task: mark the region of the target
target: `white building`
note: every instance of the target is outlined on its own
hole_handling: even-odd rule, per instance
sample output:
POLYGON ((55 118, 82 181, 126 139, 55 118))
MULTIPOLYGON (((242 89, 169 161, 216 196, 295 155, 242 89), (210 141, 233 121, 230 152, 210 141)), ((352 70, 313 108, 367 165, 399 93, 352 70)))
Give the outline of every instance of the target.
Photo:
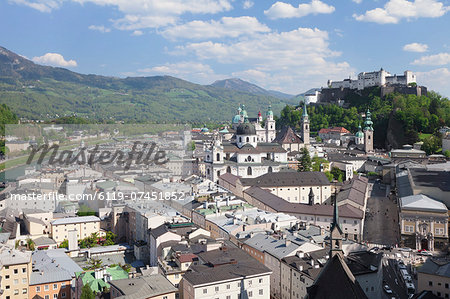
POLYGON ((235 142, 222 142, 220 135, 215 136, 212 146, 205 151, 205 158, 206 178, 212 181, 217 182, 220 175, 227 173, 231 173, 237 176, 244 177, 255 177, 272 172, 278 172, 282 166, 287 165, 287 151, 280 145, 276 143, 260 142, 261 138, 256 130, 255 125, 245 122, 237 125, 235 142))
POLYGON ((226 299, 237 298, 247 298, 266 299, 270 298, 270 269, 265 266, 238 248, 224 248, 198 254, 203 265, 191 266, 191 271, 186 272, 181 285, 183 294, 182 298, 186 299, 203 298, 207 299, 216 298, 226 299))
POLYGON ((392 85, 396 84, 405 85, 405 86, 411 83, 416 83, 416 76, 413 72, 409 70, 405 71, 403 75, 393 75, 381 68, 380 71, 368 72, 362 72, 358 74, 358 78, 354 80, 350 78, 342 81, 336 81, 328 80, 327 84, 329 88, 345 88, 356 89, 361 90, 368 87, 379 86, 392 85))

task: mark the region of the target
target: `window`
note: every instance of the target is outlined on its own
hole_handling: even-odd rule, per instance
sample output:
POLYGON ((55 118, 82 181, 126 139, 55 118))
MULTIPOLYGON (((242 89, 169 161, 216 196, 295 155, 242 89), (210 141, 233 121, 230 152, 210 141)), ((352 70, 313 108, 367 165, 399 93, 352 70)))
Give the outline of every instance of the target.
POLYGON ((26 271, 27 273, 26 268, 22 268, 22 273, 26 273, 26 271))
POLYGON ((228 295, 227 294, 226 299, 231 299, 231 297, 232 296, 228 295))
POLYGON ((41 290, 40 286, 37 286, 36 288, 36 292, 39 293, 41 290))
POLYGON ((252 280, 249 280, 248 284, 249 282, 249 286, 252 286, 252 280))
POLYGON ((406 233, 410 232, 414 232, 414 226, 406 225, 405 226, 405 232, 408 232, 406 233))
POLYGON ((230 284, 227 284, 226 287, 226 289, 230 289, 231 288, 230 284))
POLYGON ((48 291, 49 289, 49 285, 45 285, 44 288, 45 291, 48 291))
POLYGON ((64 292, 62 292, 61 295, 62 298, 66 298, 66 293, 64 292))
POLYGON ((449 283, 445 283, 445 288, 448 289, 449 287, 449 283))
POLYGON ((248 292, 248 297, 252 297, 253 296, 253 292, 251 291, 248 292))
POLYGON ((168 299, 168 297, 167 296, 163 296, 163 299, 168 299))
POLYGON ((18 269, 14 269, 14 274, 18 274, 18 269))
POLYGON ((203 289, 203 294, 207 294, 207 289, 205 289, 207 288, 203 289))
POLYGON ((259 291, 259 295, 263 295, 263 289, 260 289, 259 291))
POLYGON ((10 289, 10 286, 8 285, 7 284, 5 288, 7 289, 10 289))
POLYGON ((50 299, 49 296, 50 295, 45 295, 44 299, 45 298, 46 299, 50 299))
POLYGON ((433 282, 431 281, 429 281, 429 286, 433 286, 433 282))
POLYGON ((14 295, 19 295, 19 289, 15 289, 14 291, 14 295))
POLYGON ((444 235, 444 229, 442 228, 436 228, 435 230, 435 234, 438 235, 444 235))
POLYGON ((260 285, 262 282, 263 284, 263 279, 261 277, 259 280, 260 285))
POLYGON ((66 284, 67 283, 63 282, 61 284, 61 288, 65 288, 66 284))
POLYGON ((248 167, 247 171, 247 175, 251 176, 252 174, 252 168, 250 167, 248 167))
POLYGON ((19 281, 18 279, 14 279, 14 285, 16 285, 20 282, 19 281))
POLYGON ((27 288, 23 288, 22 290, 22 294, 27 294, 27 288))
POLYGON ((27 282, 27 278, 23 278, 22 281, 23 284, 26 284, 27 282))
POLYGON ((219 287, 217 285, 215 288, 216 293, 217 292, 219 291, 219 287))
POLYGON ((58 286, 57 284, 53 284, 53 290, 55 290, 59 287, 58 286))
POLYGON ((54 295, 53 293, 53 298, 56 299, 58 299, 58 295, 56 292, 54 295))

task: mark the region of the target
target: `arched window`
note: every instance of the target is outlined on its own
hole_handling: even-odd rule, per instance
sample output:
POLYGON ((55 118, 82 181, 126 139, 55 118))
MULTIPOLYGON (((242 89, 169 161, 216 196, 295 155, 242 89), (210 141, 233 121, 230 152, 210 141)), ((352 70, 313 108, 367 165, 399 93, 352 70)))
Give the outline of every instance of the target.
POLYGON ((252 161, 252 159, 250 155, 247 157, 247 161, 250 162, 252 161))
POLYGON ((369 134, 368 137, 369 141, 371 138, 371 136, 369 134))
POLYGON ((226 170, 227 173, 231 173, 231 168, 229 165, 226 170))
POLYGON ((217 161, 220 161, 220 153, 217 153, 216 157, 217 161))
POLYGON ((239 142, 242 142, 242 137, 239 137, 239 142))
POLYGON ((268 173, 272 173, 273 170, 271 166, 269 166, 268 169, 268 173))
POLYGON ((308 125, 307 126, 306 124, 305 129, 308 130, 308 125))
POLYGON ((252 174, 252 168, 250 167, 248 167, 247 171, 247 175, 251 176, 252 174))
POLYGON ((249 137, 246 137, 246 142, 249 142, 249 137))
POLYGON ((207 172, 208 176, 210 173, 210 169, 208 167, 207 172))
POLYGON ((218 178, 221 174, 219 169, 217 172, 217 173, 218 178))
POLYGON ((253 142, 256 142, 256 137, 253 137, 253 142))
POLYGON ((210 160, 210 156, 208 154, 207 156, 207 160, 209 161, 210 160))

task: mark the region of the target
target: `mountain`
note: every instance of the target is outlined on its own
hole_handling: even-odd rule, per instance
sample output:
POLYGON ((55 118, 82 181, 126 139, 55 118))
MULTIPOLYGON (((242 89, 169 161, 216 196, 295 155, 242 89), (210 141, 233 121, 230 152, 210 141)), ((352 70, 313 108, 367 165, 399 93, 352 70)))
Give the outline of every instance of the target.
POLYGON ((295 97, 292 95, 286 94, 278 91, 268 90, 262 88, 256 85, 238 78, 232 78, 228 79, 220 80, 214 82, 210 86, 218 87, 243 92, 260 95, 270 96, 282 99, 289 99, 295 97))
POLYGON ((256 117, 258 110, 264 110, 271 103, 275 114, 279 112, 287 104, 295 104, 296 101, 276 97, 270 94, 262 94, 254 92, 235 90, 226 87, 207 85, 200 85, 170 76, 135 77, 121 78, 81 74, 62 68, 39 65, 0 46, 0 104, 5 103, 20 117, 31 119, 50 119, 62 116, 73 115, 96 119, 108 119, 128 121, 163 122, 190 122, 196 124, 206 122, 222 122, 229 121, 236 113, 239 104, 245 104, 249 115, 256 117))

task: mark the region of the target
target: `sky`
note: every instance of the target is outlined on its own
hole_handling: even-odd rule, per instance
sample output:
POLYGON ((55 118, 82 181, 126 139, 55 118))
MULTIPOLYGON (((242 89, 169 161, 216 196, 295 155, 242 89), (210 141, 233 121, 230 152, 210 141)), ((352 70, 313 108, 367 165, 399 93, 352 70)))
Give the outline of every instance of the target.
POLYGON ((304 0, 300 1, 248 0, 0 0, 0 45, 40 64, 64 67, 80 73, 121 77, 138 76, 170 75, 200 84, 211 84, 216 80, 237 77, 265 88, 292 94, 299 94, 311 88, 325 86, 328 79, 340 80, 383 68, 393 74, 401 74, 408 69, 416 73, 418 83, 450 97, 450 0, 304 0))

